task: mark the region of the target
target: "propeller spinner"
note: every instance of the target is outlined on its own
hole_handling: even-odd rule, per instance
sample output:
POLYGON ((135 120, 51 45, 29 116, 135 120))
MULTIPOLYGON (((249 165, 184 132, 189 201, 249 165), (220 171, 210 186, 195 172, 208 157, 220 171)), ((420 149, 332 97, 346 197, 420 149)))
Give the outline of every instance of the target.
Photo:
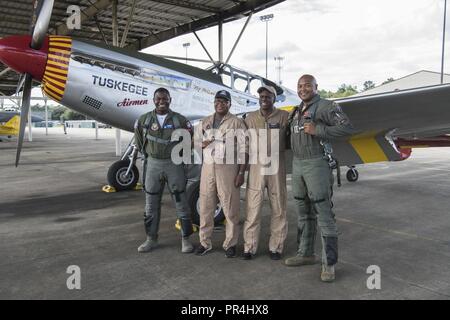
MULTIPOLYGON (((18 140, 15 164, 16 168, 19 162, 24 136, 25 128, 30 107, 30 103, 32 84, 33 78, 39 81, 42 80, 43 72, 47 57, 47 45, 45 41, 54 3, 54 0, 43 0, 39 5, 40 8, 36 22, 31 36, 16 36, 0 39, 0 60, 7 65, 16 71, 24 74, 23 86, 24 86, 23 92, 18 140)), ((19 82, 19 87, 23 84, 19 82)))

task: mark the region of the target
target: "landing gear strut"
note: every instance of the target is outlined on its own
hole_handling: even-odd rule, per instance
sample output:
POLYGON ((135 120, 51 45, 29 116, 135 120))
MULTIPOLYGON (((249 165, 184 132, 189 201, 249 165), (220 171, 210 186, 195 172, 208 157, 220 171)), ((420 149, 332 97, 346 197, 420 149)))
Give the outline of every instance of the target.
POLYGON ((132 141, 129 145, 127 149, 120 160, 113 163, 110 167, 108 171, 107 177, 109 185, 115 188, 116 191, 131 190, 135 188, 137 183, 139 180, 139 172, 135 164, 138 154, 138 149, 136 145, 132 141))
POLYGON ((355 166, 349 166, 349 169, 346 174, 346 177, 349 182, 355 182, 357 181, 359 177, 359 173, 358 172, 355 168, 355 166))

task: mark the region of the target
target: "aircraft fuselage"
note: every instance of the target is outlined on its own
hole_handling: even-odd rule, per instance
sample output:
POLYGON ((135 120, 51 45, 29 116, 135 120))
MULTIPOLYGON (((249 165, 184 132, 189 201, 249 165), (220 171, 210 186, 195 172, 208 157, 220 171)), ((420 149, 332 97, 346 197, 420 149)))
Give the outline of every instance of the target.
MULTIPOLYGON (((215 93, 219 90, 226 89, 231 93, 232 101, 230 112, 237 114, 255 110, 259 108, 258 97, 249 93, 235 90, 222 84, 219 77, 211 73, 210 78, 206 80, 202 78, 207 71, 198 68, 198 77, 195 73, 197 68, 187 66, 174 62, 169 62, 176 68, 171 68, 119 52, 117 49, 110 49, 64 37, 50 37, 49 44, 49 56, 43 78, 43 89, 46 94, 68 107, 102 122, 127 131, 132 131, 135 122, 138 117, 154 108, 153 99, 153 92, 160 87, 164 87, 169 90, 172 99, 171 109, 182 114, 191 119, 200 119, 214 112, 213 102, 215 93), (178 67, 188 69, 190 74, 177 71, 178 67)), ((299 99, 287 90, 284 90, 282 106, 297 104, 299 99), (286 99, 287 92, 290 99, 286 99)))

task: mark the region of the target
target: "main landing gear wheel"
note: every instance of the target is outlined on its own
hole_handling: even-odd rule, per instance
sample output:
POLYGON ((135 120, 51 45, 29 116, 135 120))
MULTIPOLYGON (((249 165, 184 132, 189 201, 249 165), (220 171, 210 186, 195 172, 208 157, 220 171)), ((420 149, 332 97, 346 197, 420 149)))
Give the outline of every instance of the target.
MULTIPOLYGON (((200 183, 201 182, 197 181, 188 186, 187 191, 187 199, 191 212, 191 217, 193 225, 200 225, 199 206, 200 202, 199 199, 199 195, 200 183)), ((214 225, 217 226, 224 223, 225 218, 222 207, 219 202, 214 213, 214 225)))
POLYGON ((136 166, 134 164, 127 176, 126 173, 130 163, 128 159, 122 160, 116 162, 111 165, 108 171, 107 177, 109 185, 113 186, 117 191, 130 190, 134 189, 139 179, 139 172, 136 166))
POLYGON ((359 176, 359 175, 358 171, 354 168, 351 168, 347 171, 346 176, 347 180, 350 182, 356 182, 358 180, 359 176))

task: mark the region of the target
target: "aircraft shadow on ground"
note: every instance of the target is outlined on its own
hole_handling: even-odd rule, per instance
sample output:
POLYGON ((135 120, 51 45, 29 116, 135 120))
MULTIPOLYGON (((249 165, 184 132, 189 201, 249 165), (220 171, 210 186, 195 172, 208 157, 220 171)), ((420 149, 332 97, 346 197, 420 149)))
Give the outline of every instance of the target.
POLYGON ((16 201, 3 203, 0 207, 0 216, 29 217, 39 215, 67 215, 76 214, 88 211, 122 206, 132 205, 139 201, 143 201, 141 192, 124 192, 113 194, 106 194, 95 189, 95 190, 51 196, 33 196, 32 198, 22 199, 16 201))

